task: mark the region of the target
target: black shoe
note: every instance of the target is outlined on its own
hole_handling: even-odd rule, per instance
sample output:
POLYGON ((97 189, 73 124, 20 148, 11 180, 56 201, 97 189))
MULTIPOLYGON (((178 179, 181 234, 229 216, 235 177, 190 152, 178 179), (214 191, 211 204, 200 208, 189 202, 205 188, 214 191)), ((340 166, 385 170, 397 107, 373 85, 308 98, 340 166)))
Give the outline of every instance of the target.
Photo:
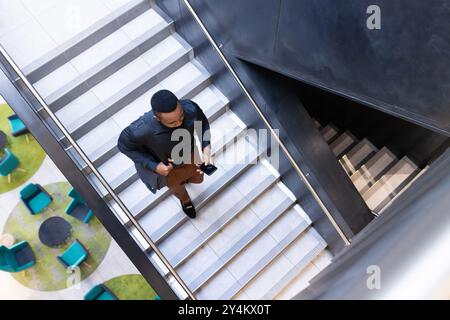
POLYGON ((189 202, 185 204, 181 203, 182 207, 182 208, 184 212, 189 218, 194 219, 196 216, 196 211, 194 205, 193 206, 192 202, 189 202))

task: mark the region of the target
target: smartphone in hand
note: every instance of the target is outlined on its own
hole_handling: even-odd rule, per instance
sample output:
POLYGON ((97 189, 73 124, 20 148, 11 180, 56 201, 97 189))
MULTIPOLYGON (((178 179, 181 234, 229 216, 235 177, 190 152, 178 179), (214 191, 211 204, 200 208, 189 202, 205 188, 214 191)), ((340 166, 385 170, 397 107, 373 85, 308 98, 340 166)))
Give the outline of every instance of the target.
POLYGON ((200 165, 200 170, 201 170, 206 174, 209 176, 211 176, 217 169, 218 168, 211 164, 206 165, 205 163, 204 163, 200 165))

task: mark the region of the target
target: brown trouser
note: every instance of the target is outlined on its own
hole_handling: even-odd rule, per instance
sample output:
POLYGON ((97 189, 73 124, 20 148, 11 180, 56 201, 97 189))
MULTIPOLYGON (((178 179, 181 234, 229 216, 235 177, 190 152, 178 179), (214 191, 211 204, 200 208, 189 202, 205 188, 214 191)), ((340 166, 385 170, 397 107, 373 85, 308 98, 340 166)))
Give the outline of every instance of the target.
POLYGON ((192 183, 199 184, 203 182, 203 173, 197 172, 198 168, 196 164, 192 160, 191 164, 185 164, 177 167, 172 170, 167 177, 167 185, 171 193, 181 200, 182 203, 186 203, 190 201, 190 198, 187 192, 185 185, 187 183, 192 183))

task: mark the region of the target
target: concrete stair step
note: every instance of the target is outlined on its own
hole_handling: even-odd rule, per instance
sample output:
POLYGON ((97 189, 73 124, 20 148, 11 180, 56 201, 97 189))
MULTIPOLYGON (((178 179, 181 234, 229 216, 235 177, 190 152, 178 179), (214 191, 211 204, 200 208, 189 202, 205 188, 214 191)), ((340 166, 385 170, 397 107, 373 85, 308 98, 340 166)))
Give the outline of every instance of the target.
POLYGON ((329 145, 335 155, 339 158, 344 154, 350 150, 358 141, 359 140, 348 131, 347 131, 343 133, 329 145))
MULTIPOLYGON (((241 199, 236 199, 236 202, 231 205, 223 203, 228 197, 219 194, 214 201, 214 206, 209 206, 208 211, 200 210, 198 217, 193 225, 199 225, 199 230, 203 230, 195 238, 190 240, 187 244, 177 242, 169 243, 173 239, 169 238, 161 244, 161 249, 174 267, 178 267, 189 259, 191 256, 211 239, 221 233, 225 227, 229 224, 263 194, 275 185, 279 178, 269 172, 265 175, 254 174, 263 169, 256 170, 255 168, 251 168, 248 172, 244 173, 238 180, 248 179, 252 176, 252 188, 248 190, 241 199), (228 207, 222 214, 213 209, 221 204, 222 207, 228 207)), ((263 166, 261 163, 257 166, 263 166)))
POLYGON ((403 157, 371 187, 364 193, 362 195, 368 206, 372 211, 378 212, 412 179, 413 179, 419 169, 409 158, 403 157))
POLYGON ((365 162, 379 150, 368 140, 365 138, 358 143, 347 153, 343 155, 339 161, 343 167, 346 172, 349 176, 356 172, 361 166, 365 162))
POLYGON ((138 39, 128 42, 126 45, 110 55, 68 83, 60 87, 55 91, 48 95, 45 99, 52 111, 56 112, 72 101, 109 77, 145 53, 150 50, 173 32, 173 25, 164 22, 152 28, 138 39))
MULTIPOLYGON (((240 264, 244 266, 251 266, 246 268, 245 272, 239 271, 240 272, 234 271, 234 274, 238 277, 236 284, 229 288, 220 296, 220 300, 228 300, 232 299, 252 281, 263 272, 269 268, 271 263, 276 259, 300 237, 306 231, 309 226, 307 221, 303 220, 297 224, 293 224, 288 227, 282 221, 284 217, 282 217, 267 230, 270 234, 270 229, 282 225, 284 230, 282 238, 276 240, 276 245, 272 247, 262 256, 256 256, 253 254, 248 254, 247 257, 245 252, 241 253, 235 260, 235 265, 240 264)), ((228 269, 233 270, 233 266, 228 266, 228 269)), ((255 240, 254 246, 259 245, 255 240)))
POLYGON ((294 241, 289 247, 284 250, 282 255, 272 261, 270 265, 265 268, 259 275, 244 288, 245 292, 253 299, 260 300, 273 300, 288 286, 292 283, 295 278, 322 253, 326 246, 325 241, 317 234, 313 228, 310 228, 294 241))
POLYGON ((429 168, 429 165, 428 165, 419 172, 398 192, 398 193, 394 195, 394 197, 387 203, 383 206, 383 208, 376 212, 374 212, 378 215, 380 215, 404 192, 419 178, 426 173, 429 168))
MULTIPOLYGON (((193 199, 193 203, 197 210, 200 210, 218 194, 234 181, 238 179, 245 171, 249 169, 252 164, 255 163, 258 156, 255 154, 251 154, 246 162, 233 165, 231 169, 226 171, 224 174, 210 184, 210 186, 204 187, 203 185, 201 192, 194 197, 190 191, 189 193, 193 199)), ((152 240, 157 244, 159 244, 166 239, 178 229, 188 218, 182 211, 180 207, 180 211, 170 219, 162 226, 150 235, 152 240)))
MULTIPOLYGON (((133 102, 147 93, 152 91, 162 81, 178 71, 181 72, 187 65, 191 59, 193 54, 191 50, 183 46, 176 36, 171 36, 151 49, 148 53, 153 53, 152 50, 159 51, 159 45, 171 46, 172 51, 167 51, 165 58, 156 65, 151 66, 145 62, 144 58, 139 57, 125 66, 97 85, 89 87, 89 91, 79 96, 56 113, 61 120, 67 127, 75 139, 79 139, 105 121, 110 118, 133 102)), ((202 78, 205 82, 209 79, 201 74, 196 78, 202 78)), ((196 82, 195 73, 193 75, 192 83, 196 82)))
POLYGON ((328 125, 321 129, 321 133, 327 143, 330 144, 334 139, 338 137, 339 131, 333 124, 328 124, 328 125))
POLYGON ((292 207, 294 203, 291 199, 287 198, 265 217, 267 218, 262 220, 252 228, 240 236, 240 237, 230 248, 220 255, 220 258, 213 263, 197 277, 188 282, 188 285, 194 292, 201 288, 204 284, 236 257, 245 249, 251 245, 258 236, 284 214, 288 209, 292 207))
POLYGON ((356 171, 350 178, 353 183, 359 192, 362 194, 368 190, 385 172, 391 168, 391 166, 398 160, 393 153, 385 147, 380 150, 371 158, 356 171))

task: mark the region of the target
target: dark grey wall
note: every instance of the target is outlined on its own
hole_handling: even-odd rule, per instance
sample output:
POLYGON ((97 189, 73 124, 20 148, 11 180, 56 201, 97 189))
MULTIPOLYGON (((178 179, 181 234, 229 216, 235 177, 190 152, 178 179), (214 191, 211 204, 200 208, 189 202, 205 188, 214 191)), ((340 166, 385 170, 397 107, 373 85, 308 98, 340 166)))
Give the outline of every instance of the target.
POLYGON ((330 122, 337 126, 341 131, 349 130, 359 139, 367 138, 380 149, 385 146, 387 147, 399 158, 407 156, 420 167, 423 167, 431 162, 447 148, 450 147, 450 138, 444 135, 439 134, 433 131, 379 111, 356 102, 303 83, 296 80, 295 86, 295 90, 310 115, 316 119, 324 126, 330 122))
POLYGON ((362 102, 370 106, 450 136, 450 18, 450 0, 423 1, 419 0, 368 0, 352 1, 322 0, 318 1, 302 0, 191 0, 195 7, 207 21, 221 29, 221 34, 216 33, 226 50, 241 58, 305 82, 313 84, 362 102), (370 30, 366 27, 367 7, 375 4, 381 7, 381 30, 370 30))

